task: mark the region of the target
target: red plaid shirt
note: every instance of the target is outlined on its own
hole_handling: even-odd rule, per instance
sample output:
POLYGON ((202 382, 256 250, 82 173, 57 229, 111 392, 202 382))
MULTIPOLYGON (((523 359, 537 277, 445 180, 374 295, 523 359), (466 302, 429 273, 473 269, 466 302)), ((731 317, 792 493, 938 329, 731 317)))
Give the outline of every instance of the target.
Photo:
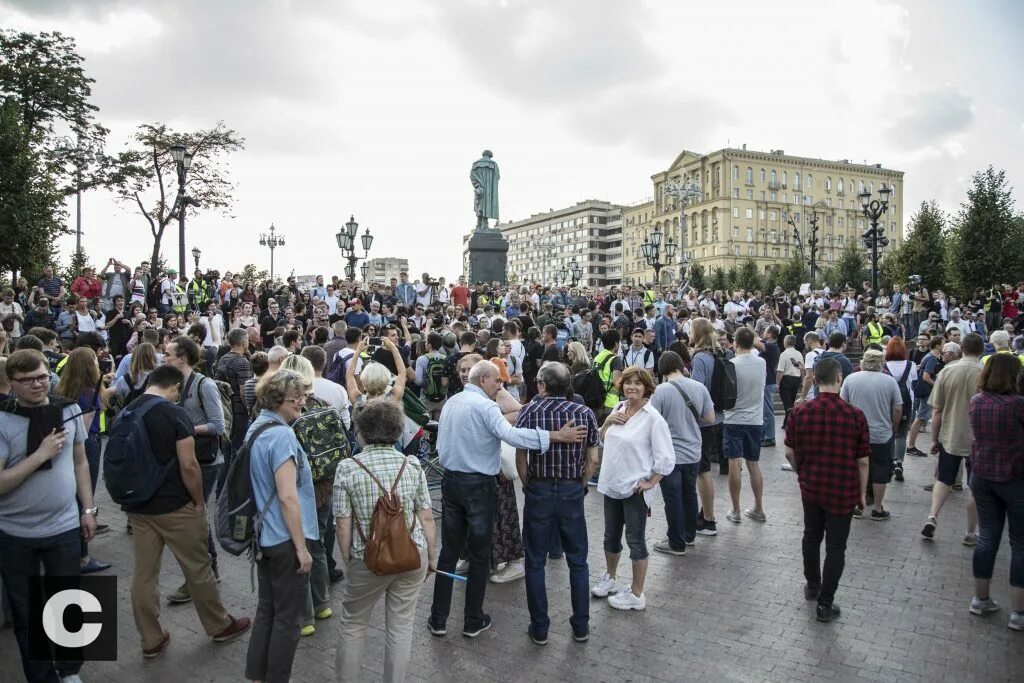
POLYGON ((995 394, 981 391, 972 398, 969 410, 973 439, 970 460, 971 474, 993 482, 1006 482, 1024 478, 1024 451, 1020 448, 1024 440, 1024 396, 995 394))
POLYGON ((795 452, 795 466, 803 499, 816 504, 833 514, 848 514, 861 500, 858 459, 870 456, 870 441, 867 421, 862 411, 840 398, 838 394, 826 393, 796 407, 787 418, 785 444, 795 452))

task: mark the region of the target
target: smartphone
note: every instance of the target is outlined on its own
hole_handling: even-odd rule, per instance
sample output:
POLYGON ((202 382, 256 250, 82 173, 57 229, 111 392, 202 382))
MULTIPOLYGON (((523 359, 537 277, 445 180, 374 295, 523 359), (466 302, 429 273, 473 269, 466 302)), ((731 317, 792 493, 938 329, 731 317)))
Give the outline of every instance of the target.
POLYGON ((382 341, 381 337, 369 337, 368 342, 369 347, 378 347, 382 346, 382 341))

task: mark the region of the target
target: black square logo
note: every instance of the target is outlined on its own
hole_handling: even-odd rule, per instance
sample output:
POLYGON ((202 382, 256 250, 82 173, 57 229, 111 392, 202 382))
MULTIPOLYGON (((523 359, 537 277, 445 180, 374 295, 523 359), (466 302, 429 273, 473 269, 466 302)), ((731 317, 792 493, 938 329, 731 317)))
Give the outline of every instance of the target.
POLYGON ((117 657, 117 578, 112 576, 50 577, 30 577, 28 648, 30 659, 36 661, 115 661, 117 657))

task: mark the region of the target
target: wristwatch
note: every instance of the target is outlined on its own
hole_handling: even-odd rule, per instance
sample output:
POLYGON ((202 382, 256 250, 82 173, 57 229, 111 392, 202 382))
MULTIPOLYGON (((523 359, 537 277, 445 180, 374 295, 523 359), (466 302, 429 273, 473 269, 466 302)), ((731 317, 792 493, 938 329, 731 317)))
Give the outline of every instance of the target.
POLYGON ((94 518, 98 516, 99 509, 100 508, 96 507, 91 508, 83 509, 82 514, 88 514, 94 517, 94 518))

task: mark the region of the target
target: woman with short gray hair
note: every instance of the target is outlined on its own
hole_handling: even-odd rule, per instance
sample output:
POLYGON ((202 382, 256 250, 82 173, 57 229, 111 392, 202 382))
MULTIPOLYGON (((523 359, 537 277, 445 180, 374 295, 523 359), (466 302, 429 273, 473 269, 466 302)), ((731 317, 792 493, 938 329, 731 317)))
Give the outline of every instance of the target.
POLYGON ((340 636, 336 657, 336 673, 339 681, 357 681, 363 678, 361 664, 367 626, 374 607, 382 595, 386 595, 386 635, 384 681, 403 681, 409 662, 416 606, 426 573, 435 569, 435 528, 426 478, 416 457, 403 455, 392 446, 402 435, 405 417, 400 407, 391 400, 381 398, 366 401, 356 408, 354 419, 358 438, 363 447, 359 455, 338 464, 334 485, 334 509, 338 545, 345 565, 347 579, 343 596, 340 636), (365 565, 364 556, 374 509, 379 497, 392 490, 401 507, 411 538, 420 551, 419 568, 395 574, 377 575, 365 565))
POLYGON ((256 510, 266 510, 259 533, 260 558, 257 562, 258 604, 246 658, 245 677, 250 680, 289 680, 299 637, 312 563, 311 547, 320 539, 312 477, 306 454, 289 426, 298 416, 312 390, 311 384, 298 373, 290 370, 279 370, 265 376, 257 387, 257 406, 261 411, 247 431, 246 442, 249 446, 250 474, 256 510))

